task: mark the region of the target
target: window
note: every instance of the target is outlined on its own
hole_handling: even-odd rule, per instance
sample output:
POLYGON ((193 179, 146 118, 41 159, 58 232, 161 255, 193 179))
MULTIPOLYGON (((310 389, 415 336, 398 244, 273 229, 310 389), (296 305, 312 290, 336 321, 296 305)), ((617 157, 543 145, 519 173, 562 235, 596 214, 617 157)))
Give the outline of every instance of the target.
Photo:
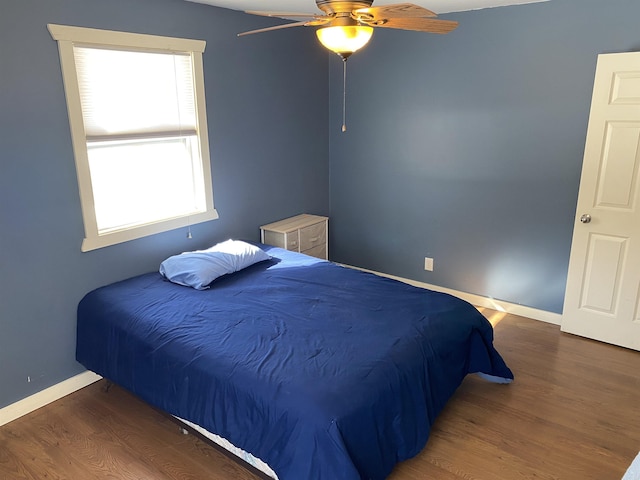
POLYGON ((201 41, 55 25, 48 25, 51 35, 58 42, 80 193, 85 232, 82 250, 87 251, 164 231, 218 218, 214 208, 206 121, 202 59, 205 43, 201 41))

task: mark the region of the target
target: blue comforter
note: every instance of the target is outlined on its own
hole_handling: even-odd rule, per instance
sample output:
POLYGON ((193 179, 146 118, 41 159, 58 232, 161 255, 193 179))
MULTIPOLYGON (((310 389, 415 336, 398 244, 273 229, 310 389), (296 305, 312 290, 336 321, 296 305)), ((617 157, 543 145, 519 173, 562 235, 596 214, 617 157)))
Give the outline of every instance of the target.
POLYGON ((85 367, 125 387, 154 406, 199 425, 266 461, 282 480, 335 480, 384 479, 398 462, 416 455, 425 445, 436 416, 468 373, 479 372, 507 380, 514 377, 492 345, 492 325, 471 305, 450 295, 429 291, 292 252, 264 246, 273 259, 217 279, 209 290, 200 291, 168 282, 157 273, 146 274, 94 290, 85 296, 78 307, 77 358, 85 367))

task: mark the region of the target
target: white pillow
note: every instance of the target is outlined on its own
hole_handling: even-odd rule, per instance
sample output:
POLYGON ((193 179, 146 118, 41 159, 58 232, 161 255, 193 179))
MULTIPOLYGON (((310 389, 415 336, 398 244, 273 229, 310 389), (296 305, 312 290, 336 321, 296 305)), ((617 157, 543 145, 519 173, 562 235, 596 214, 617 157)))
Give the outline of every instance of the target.
POLYGON ((205 250, 186 252, 167 258, 161 263, 159 271, 163 276, 172 282, 199 290, 207 289, 214 280, 223 275, 232 273, 243 269, 258 262, 272 258, 258 247, 242 241, 232 240, 227 240, 205 250))

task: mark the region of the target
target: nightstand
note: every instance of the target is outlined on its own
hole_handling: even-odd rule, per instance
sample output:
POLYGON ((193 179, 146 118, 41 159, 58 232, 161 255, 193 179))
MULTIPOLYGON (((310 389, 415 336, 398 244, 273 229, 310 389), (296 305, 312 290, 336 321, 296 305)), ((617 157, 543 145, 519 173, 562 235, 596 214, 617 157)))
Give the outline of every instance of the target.
POLYGON ((284 248, 288 250, 295 251, 326 260, 328 259, 328 217, 306 214, 302 214, 272 223, 260 227, 261 231, 261 239, 262 243, 284 248))

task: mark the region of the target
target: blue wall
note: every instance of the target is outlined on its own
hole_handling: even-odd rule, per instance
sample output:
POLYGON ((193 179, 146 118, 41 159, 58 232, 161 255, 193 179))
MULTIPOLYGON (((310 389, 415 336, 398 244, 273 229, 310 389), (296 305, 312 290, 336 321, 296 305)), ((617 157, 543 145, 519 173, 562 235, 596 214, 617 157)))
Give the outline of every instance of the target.
POLYGON ((80 372, 84 369, 75 362, 75 308, 82 296, 92 288, 144 272, 155 270, 163 258, 186 249, 201 248, 230 237, 259 240, 259 225, 305 211, 328 215, 328 91, 326 54, 308 31, 294 29, 265 35, 236 38, 236 33, 273 24, 270 20, 179 0, 24 0, 4 2, 0 14, 0 408, 80 372), (192 227, 193 239, 187 241, 185 231, 178 230, 87 253, 80 253, 83 230, 77 183, 57 46, 47 31, 47 23, 55 23, 207 40, 204 60, 209 132, 215 201, 221 219, 192 227))
POLYGON ((597 54, 640 50, 640 2, 633 0, 554 0, 544 3, 451 14, 444 18, 460 21, 459 29, 445 36, 377 29, 369 46, 349 59, 347 102, 348 132, 341 134, 342 69, 339 57, 331 60, 330 168, 331 196, 331 259, 466 292, 560 313, 562 308, 584 146, 597 54), (434 272, 423 271, 424 256, 435 258, 434 272))

